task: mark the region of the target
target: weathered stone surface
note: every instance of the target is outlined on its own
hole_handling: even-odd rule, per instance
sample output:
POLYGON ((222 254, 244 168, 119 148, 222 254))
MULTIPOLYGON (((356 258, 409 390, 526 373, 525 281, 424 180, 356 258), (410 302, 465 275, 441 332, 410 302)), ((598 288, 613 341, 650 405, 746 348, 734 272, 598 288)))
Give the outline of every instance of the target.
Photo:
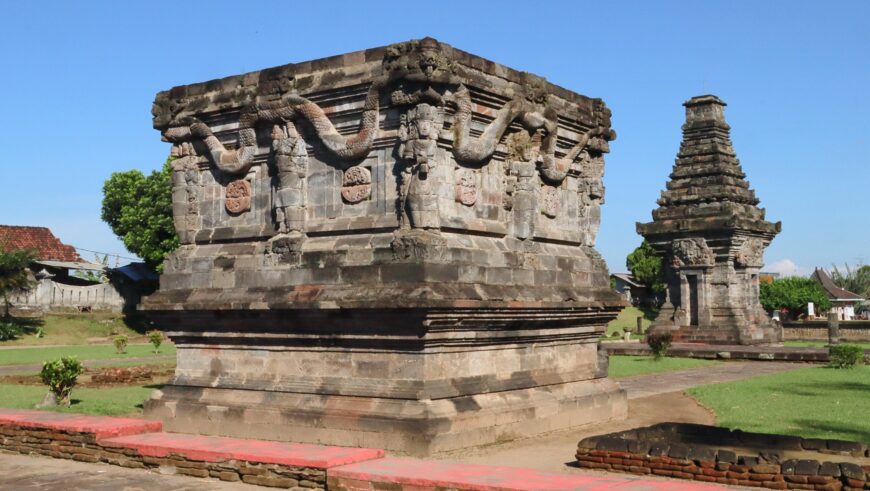
POLYGON ((429 38, 170 89, 156 96, 153 124, 173 146, 173 210, 182 246, 167 259, 159 291, 143 302, 143 310, 177 343, 179 363, 174 381, 145 405, 148 416, 164 418, 167 429, 310 442, 372 446, 419 454, 471 446, 625 416, 625 394, 606 378, 596 340, 622 305, 610 287, 605 263, 593 247, 603 200, 603 157, 614 137, 604 102, 560 89, 537 76, 503 67, 429 38))
POLYGON ((765 222, 765 212, 746 180, 730 141, 730 126, 725 122, 723 102, 712 94, 693 98, 686 102, 686 121, 683 127, 683 140, 670 178, 649 223, 637 223, 637 230, 656 250, 663 259, 667 286, 666 299, 660 314, 651 327, 655 332, 670 331, 676 341, 722 344, 762 344, 782 341, 782 330, 771 321, 758 302, 758 273, 763 264, 763 251, 781 228, 780 222, 765 222))

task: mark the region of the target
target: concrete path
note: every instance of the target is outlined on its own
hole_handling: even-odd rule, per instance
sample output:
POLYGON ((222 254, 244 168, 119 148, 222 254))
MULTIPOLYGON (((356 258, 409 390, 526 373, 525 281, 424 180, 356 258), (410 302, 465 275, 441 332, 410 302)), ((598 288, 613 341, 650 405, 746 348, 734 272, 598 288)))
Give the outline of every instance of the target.
POLYGON ((634 399, 683 390, 699 386, 745 379, 768 374, 793 370, 813 366, 806 363, 772 362, 751 361, 749 362, 727 362, 712 366, 695 368, 655 374, 640 375, 618 379, 619 384, 627 391, 629 399, 634 399))
POLYGON ((94 491, 114 491, 118 490, 131 491, 159 490, 164 491, 215 491, 232 490, 236 491, 262 489, 250 485, 238 483, 227 483, 216 480, 170 475, 162 475, 141 469, 130 469, 104 464, 90 464, 38 456, 29 456, 0 452, 0 489, 23 491, 33 490, 48 491, 66 491, 71 490, 94 491))
MULTIPOLYGON (((176 361, 176 357, 173 355, 169 356, 136 357, 128 358, 117 358, 94 360, 85 360, 82 362, 85 367, 92 368, 110 366, 118 364, 156 364, 176 361)), ((0 365, 0 376, 9 375, 16 375, 34 373, 39 373, 42 368, 42 364, 22 364, 20 365, 0 365)))

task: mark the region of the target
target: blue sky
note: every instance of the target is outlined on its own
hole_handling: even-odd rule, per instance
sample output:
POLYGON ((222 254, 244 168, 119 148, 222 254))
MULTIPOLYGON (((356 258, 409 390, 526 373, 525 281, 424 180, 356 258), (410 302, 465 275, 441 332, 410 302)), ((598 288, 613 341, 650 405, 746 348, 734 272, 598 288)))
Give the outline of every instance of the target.
POLYGON ((102 183, 112 172, 136 168, 147 172, 160 166, 170 150, 151 127, 150 105, 156 92, 178 85, 427 36, 520 70, 531 71, 573 91, 604 99, 613 111, 613 125, 619 135, 607 160, 605 179, 607 194, 597 246, 613 271, 625 270, 624 256, 639 244, 634 222, 647 221, 669 173, 680 142, 684 99, 711 92, 725 99, 735 150, 771 221, 782 220, 784 229, 765 254, 768 269, 802 273, 815 266, 870 261, 870 228, 866 219, 870 174, 870 2, 731 1, 727 2, 515 2, 378 2, 6 2, 0 39, 3 68, 0 78, 3 191, 0 195, 0 224, 47 225, 65 242, 81 248, 129 255, 99 217, 102 183))

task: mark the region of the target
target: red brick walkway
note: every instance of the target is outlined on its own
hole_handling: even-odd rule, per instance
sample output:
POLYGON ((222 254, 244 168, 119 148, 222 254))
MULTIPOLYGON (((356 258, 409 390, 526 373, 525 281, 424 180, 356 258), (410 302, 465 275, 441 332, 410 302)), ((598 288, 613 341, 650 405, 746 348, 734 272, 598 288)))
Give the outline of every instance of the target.
MULTIPOLYGON (((161 423, 139 419, 86 416, 49 412, 0 408, 0 427, 47 429, 65 432, 93 435, 102 447, 132 449, 143 455, 155 457, 182 455, 193 461, 213 462, 243 460, 252 463, 267 463, 326 469, 327 489, 352 489, 356 490, 397 489, 431 490, 447 488, 467 490, 664 490, 697 491, 722 489, 705 483, 670 481, 658 481, 639 478, 556 473, 524 468, 449 463, 429 460, 384 457, 382 450, 337 447, 167 433, 161 432, 161 423)), ((567 458, 553 455, 557 459, 567 458)))

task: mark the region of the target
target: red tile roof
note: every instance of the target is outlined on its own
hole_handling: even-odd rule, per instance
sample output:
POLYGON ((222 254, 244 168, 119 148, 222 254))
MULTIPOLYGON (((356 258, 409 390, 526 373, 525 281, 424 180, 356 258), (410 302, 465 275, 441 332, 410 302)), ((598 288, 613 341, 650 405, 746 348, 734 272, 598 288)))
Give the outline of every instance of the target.
POLYGON ((46 227, 0 225, 0 249, 7 251, 26 249, 35 250, 36 258, 40 260, 69 261, 82 261, 73 246, 64 244, 46 227))

